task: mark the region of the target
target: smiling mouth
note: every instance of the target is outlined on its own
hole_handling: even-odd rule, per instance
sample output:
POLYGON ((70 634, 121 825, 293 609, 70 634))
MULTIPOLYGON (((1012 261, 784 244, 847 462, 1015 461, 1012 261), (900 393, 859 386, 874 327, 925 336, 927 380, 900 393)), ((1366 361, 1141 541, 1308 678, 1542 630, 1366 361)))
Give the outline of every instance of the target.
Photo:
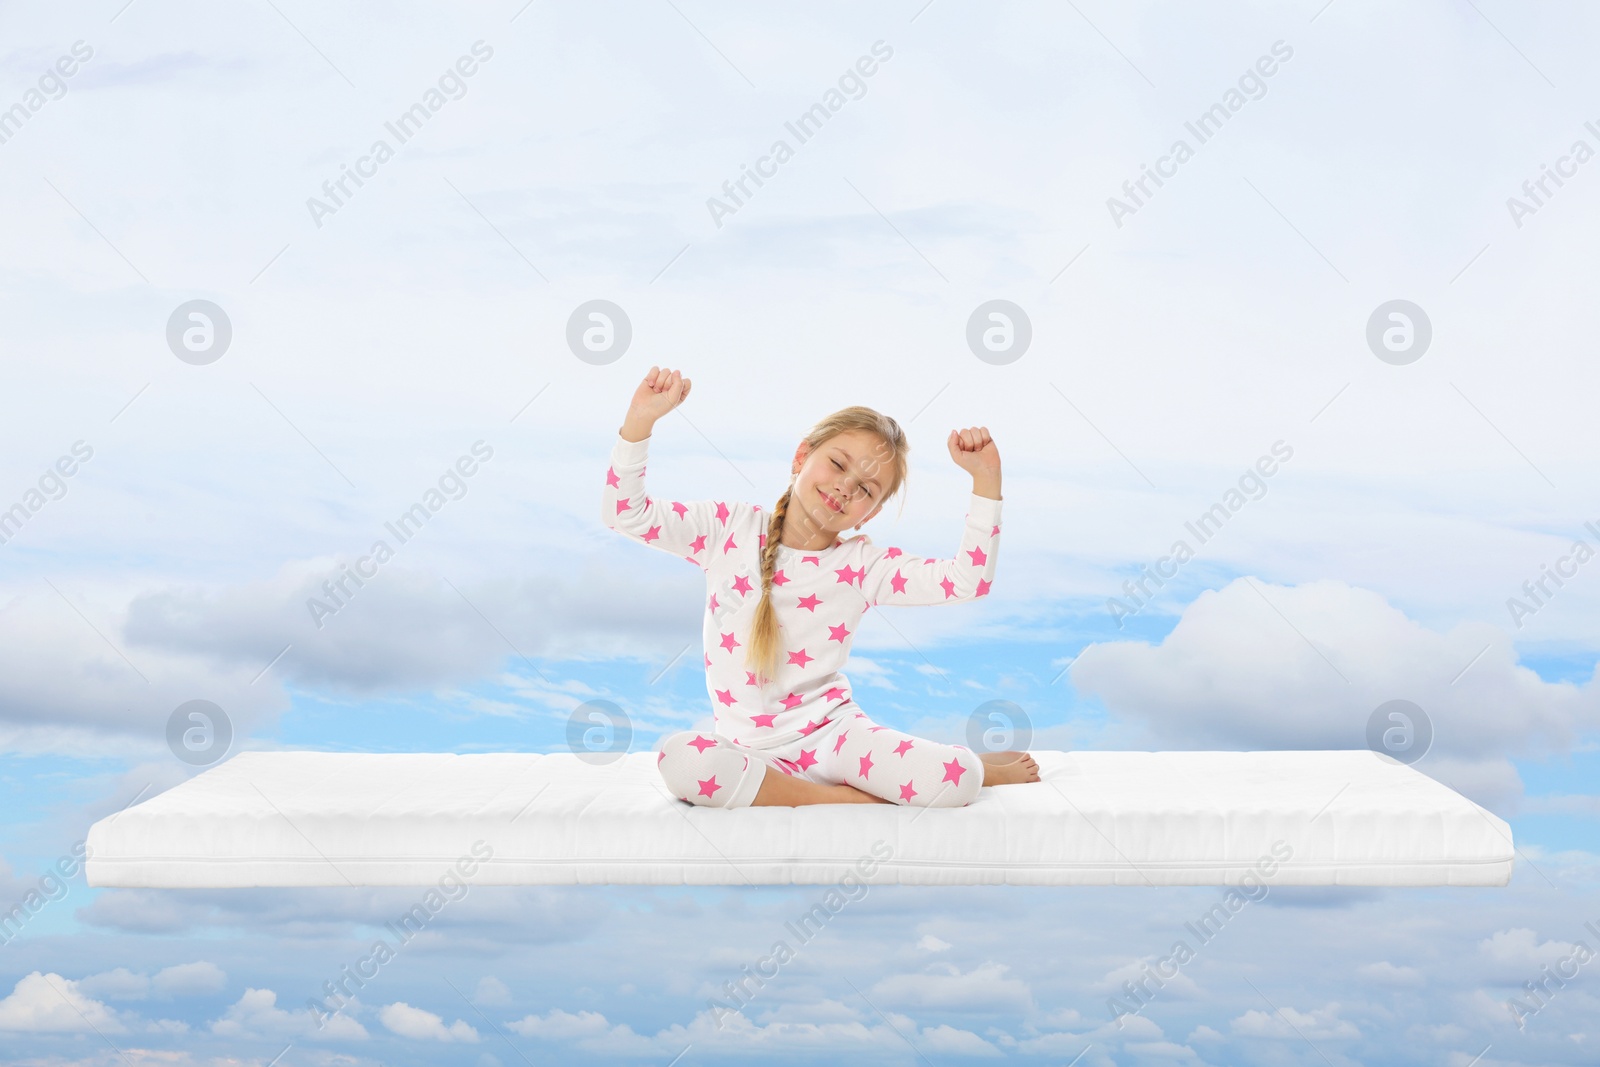
POLYGON ((836 512, 842 511, 841 507, 835 503, 832 497, 824 491, 819 490, 819 495, 823 498, 830 508, 836 512))

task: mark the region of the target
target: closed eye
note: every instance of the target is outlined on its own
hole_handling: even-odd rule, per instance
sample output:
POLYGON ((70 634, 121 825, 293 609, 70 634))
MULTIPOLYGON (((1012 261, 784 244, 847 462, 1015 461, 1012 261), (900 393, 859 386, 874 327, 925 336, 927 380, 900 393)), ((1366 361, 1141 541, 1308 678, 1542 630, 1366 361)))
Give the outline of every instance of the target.
MULTIPOLYGON (((870 499, 872 496, 871 488, 863 483, 862 488, 866 493, 870 499)), ((837 459, 833 459, 833 464, 842 472, 844 469, 837 459)))

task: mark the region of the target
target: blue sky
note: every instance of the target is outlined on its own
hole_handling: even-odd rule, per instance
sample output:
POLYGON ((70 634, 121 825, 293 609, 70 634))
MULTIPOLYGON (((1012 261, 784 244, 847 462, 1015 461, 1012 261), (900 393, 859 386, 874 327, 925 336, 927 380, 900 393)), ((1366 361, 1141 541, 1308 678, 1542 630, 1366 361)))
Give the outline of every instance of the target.
POLYGON ((167 716, 188 699, 218 703, 242 748, 414 751, 560 750, 575 706, 606 698, 628 710, 639 746, 710 717, 697 659, 699 572, 603 529, 596 508, 610 448, 635 383, 652 364, 683 368, 695 392, 653 435, 650 479, 675 498, 778 499, 795 446, 814 420, 847 403, 877 406, 908 427, 912 476, 868 531, 926 554, 954 551, 968 488, 939 443, 949 428, 988 425, 1003 456, 1007 538, 993 593, 981 603, 864 620, 847 673, 881 721, 952 741, 990 698, 1024 707, 1038 748, 1359 748, 1373 708, 1403 698, 1426 710, 1435 741, 1418 765, 1512 823, 1519 857, 1505 889, 1272 889, 1117 1027, 1106 1005, 1221 895, 1219 889, 872 888, 720 1029, 708 1002, 820 894, 819 887, 473 889, 385 966, 336 1022, 318 1029, 304 1002, 416 898, 410 890, 90 891, 79 874, 0 949, 0 1057, 6 1064, 419 1064, 811 1062, 826 1056, 909 1063, 1533 1065, 1593 1063, 1600 1010, 1591 961, 1517 1026, 1506 1001, 1599 943, 1600 580, 1597 470, 1592 457, 1599 128, 1589 8, 1474 2, 1395 10, 1352 0, 1268 5, 829 4, 774 10, 711 4, 231 5, 115 1, 0 9, 0 510, 26 505, 0 550, 0 905, 23 899, 101 816, 197 773, 167 749, 167 716), (480 441, 493 455, 350 603, 317 627, 305 604, 480 441), (568 317, 595 298, 622 306, 634 333, 622 358, 596 366, 567 348, 568 317), (980 360, 966 341, 973 309, 998 298, 1025 310, 1033 339, 1012 363, 980 360), (210 363, 177 358, 167 323, 195 299, 223 309, 232 338, 210 363), (1368 323, 1397 299, 1420 307, 1432 330, 1425 351, 1380 359, 1368 323), (1130 618, 1107 607, 1181 539, 1195 552, 1130 618), (1187 528, 1233 489, 1249 493, 1203 544, 1187 528), (1507 602, 1558 565, 1568 576, 1519 619, 1507 602), (787 127, 834 91, 838 107, 803 143, 787 127), (769 175, 730 208, 724 184, 757 167, 769 175), (1253 488, 1241 478, 1278 446, 1291 454, 1253 488), (401 138, 389 129, 419 103, 429 117, 401 138))

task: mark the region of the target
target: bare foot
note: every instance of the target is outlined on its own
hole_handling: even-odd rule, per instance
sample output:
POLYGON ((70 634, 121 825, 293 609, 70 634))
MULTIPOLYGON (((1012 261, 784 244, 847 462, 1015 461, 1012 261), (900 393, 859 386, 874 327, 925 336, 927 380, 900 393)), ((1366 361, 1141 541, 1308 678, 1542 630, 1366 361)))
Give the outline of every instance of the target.
POLYGON ((768 768, 761 786, 752 802, 756 806, 799 806, 815 804, 856 803, 893 803, 845 784, 829 785, 813 782, 768 768))
POLYGON ((980 758, 984 766, 983 786, 1037 782, 1041 780, 1036 762, 1028 752, 1014 750, 980 754, 980 758))

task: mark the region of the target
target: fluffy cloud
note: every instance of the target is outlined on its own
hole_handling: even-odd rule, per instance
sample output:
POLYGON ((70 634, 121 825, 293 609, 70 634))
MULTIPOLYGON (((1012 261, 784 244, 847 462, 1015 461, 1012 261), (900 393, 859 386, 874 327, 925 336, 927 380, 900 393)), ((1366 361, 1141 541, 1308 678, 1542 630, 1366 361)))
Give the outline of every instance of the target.
POLYGON ((1356 1038, 1361 1036, 1359 1030, 1351 1023, 1338 1017, 1340 1007, 1336 1002, 1305 1013, 1283 1004, 1275 1013, 1252 1009, 1231 1020, 1232 1031, 1239 1036, 1299 1039, 1303 1037, 1311 1040, 1356 1038))
POLYGON ((271 989, 247 988, 239 1000, 229 1007, 223 1017, 211 1023, 210 1031, 220 1037, 271 1040, 304 1039, 363 1040, 370 1036, 358 1021, 346 1014, 329 1015, 319 1029, 315 1015, 308 1010, 287 1011, 277 1006, 277 994, 271 989))
POLYGON ((1432 720, 1433 746, 1416 768, 1428 773, 1499 775, 1497 794, 1517 781, 1506 757, 1568 752, 1579 734, 1600 727, 1600 689, 1593 676, 1581 686, 1546 682, 1518 661, 1507 634, 1485 623, 1462 623, 1443 634, 1414 622, 1375 592, 1330 579, 1289 587, 1242 576, 1218 590, 1200 593, 1159 645, 1138 641, 1095 642, 1083 650, 1070 674, 1080 693, 1100 699, 1113 715, 1141 725, 1155 747, 1251 749, 1364 748, 1368 718, 1381 703, 1401 697, 1416 702, 1432 720))
POLYGON ((984 962, 968 972, 962 972, 954 963, 935 963, 922 973, 893 975, 879 980, 872 987, 874 1001, 894 1005, 977 1013, 989 1011, 1029 1011, 1033 1005, 1032 995, 1026 982, 1007 973, 1009 969, 1004 963, 984 962))
POLYGON ((463 1020, 458 1019, 447 1027, 441 1016, 412 1006, 404 1002, 395 1002, 385 1006, 377 1013, 384 1026, 397 1035, 417 1040, 476 1043, 480 1040, 477 1031, 463 1020))
POLYGON ((122 1033, 126 1028, 104 1004, 84 994, 77 983, 54 973, 33 971, 19 980, 10 994, 0 1001, 0 1031, 51 1032, 100 1031, 110 1033, 122 1033))
POLYGON ((226 974, 216 965, 205 961, 170 966, 159 971, 153 976, 120 968, 86 977, 78 983, 86 994, 107 999, 140 1000, 154 994, 167 997, 218 992, 226 985, 226 974))

